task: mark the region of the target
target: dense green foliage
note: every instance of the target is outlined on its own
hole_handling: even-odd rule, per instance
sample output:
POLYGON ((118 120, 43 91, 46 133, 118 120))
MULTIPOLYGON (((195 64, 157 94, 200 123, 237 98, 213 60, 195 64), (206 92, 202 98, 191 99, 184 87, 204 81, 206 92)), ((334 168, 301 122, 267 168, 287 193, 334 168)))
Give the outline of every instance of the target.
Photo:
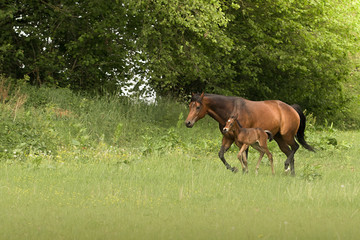
POLYGON ((67 1, 28 1, 19 0, 2 2, 0 6, 0 74, 18 80, 27 74, 32 84, 57 86, 92 92, 120 91, 119 86, 128 85, 130 80, 135 78, 138 84, 134 91, 140 91, 139 86, 145 80, 161 96, 183 97, 192 92, 204 91, 246 97, 254 100, 265 99, 280 99, 290 103, 298 103, 318 116, 325 118, 343 114, 347 100, 341 85, 349 79, 355 67, 359 46, 358 42, 360 5, 357 0, 335 1, 330 0, 308 1, 259 0, 255 1, 210 1, 188 0, 179 2, 174 0, 109 1, 103 0, 67 1))
MULTIPOLYGON (((249 156, 249 173, 245 175, 228 172, 217 155, 222 140, 216 121, 207 116, 190 129, 185 128, 184 121, 188 108, 171 100, 164 100, 151 105, 138 101, 111 96, 91 97, 75 94, 67 89, 37 88, 26 85, 8 87, 6 82, 0 93, 0 210, 0 239, 145 239, 209 239, 357 239, 359 235, 360 212, 359 159, 360 150, 358 146, 359 131, 339 131, 330 124, 319 127, 311 115, 307 116, 308 122, 306 132, 307 141, 317 149, 316 153, 310 152, 301 147, 295 155, 297 176, 292 177, 283 173, 283 164, 285 157, 274 142, 269 143, 270 150, 273 154, 276 174, 272 176, 267 158, 263 158, 258 177, 254 172, 258 153, 251 149, 249 156)), ((233 147, 225 156, 233 166, 241 166, 236 157, 238 148, 233 147)))
MULTIPOLYGON (((187 110, 185 105, 180 105, 173 101, 166 100, 150 105, 132 100, 126 97, 121 98, 113 96, 93 97, 86 97, 75 94, 67 89, 37 88, 26 85, 10 89, 6 100, 0 104, 0 160, 26 159, 29 155, 48 154, 54 157, 61 148, 74 148, 85 151, 96 148, 100 143, 130 149, 141 154, 146 154, 181 147, 195 151, 201 146, 218 145, 221 136, 216 132, 196 143, 181 129, 185 128, 183 121, 187 110)), ((216 127, 216 122, 211 124, 216 127)), ((206 149, 200 151, 210 151, 206 149)))
POLYGON ((26 74, 30 76, 30 81, 36 85, 46 84, 64 86, 69 86, 74 89, 80 89, 89 91, 98 90, 105 87, 108 91, 116 86, 119 77, 127 72, 126 57, 130 45, 126 43, 130 38, 124 36, 123 32, 119 30, 124 28, 126 20, 122 19, 126 10, 119 4, 115 4, 111 1, 49 1, 43 2, 27 1, 9 1, 1 4, 0 18, 1 22, 0 29, 2 33, 0 38, 1 48, 1 71, 10 77, 21 78, 26 74))

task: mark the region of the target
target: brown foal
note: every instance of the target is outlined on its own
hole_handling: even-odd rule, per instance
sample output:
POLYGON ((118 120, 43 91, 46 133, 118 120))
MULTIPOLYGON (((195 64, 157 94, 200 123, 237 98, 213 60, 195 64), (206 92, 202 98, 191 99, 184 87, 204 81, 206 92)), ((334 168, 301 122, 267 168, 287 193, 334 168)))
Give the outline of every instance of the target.
POLYGON ((267 142, 268 138, 271 141, 273 137, 270 131, 259 128, 243 128, 238 121, 236 116, 231 116, 227 121, 225 126, 223 130, 224 135, 232 130, 235 136, 235 141, 236 145, 240 148, 240 150, 237 156, 242 166, 244 172, 248 171, 247 165, 247 161, 245 151, 250 145, 255 149, 260 152, 260 156, 257 163, 256 168, 256 175, 258 172, 259 166, 262 158, 266 152, 269 159, 271 166, 272 174, 275 175, 273 164, 273 160, 272 155, 269 150, 267 146, 267 142))

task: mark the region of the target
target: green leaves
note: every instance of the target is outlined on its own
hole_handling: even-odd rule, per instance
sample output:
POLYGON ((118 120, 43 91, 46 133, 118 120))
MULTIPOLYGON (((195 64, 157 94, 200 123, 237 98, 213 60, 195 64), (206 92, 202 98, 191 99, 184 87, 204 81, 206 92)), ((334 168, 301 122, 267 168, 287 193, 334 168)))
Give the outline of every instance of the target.
POLYGON ((353 66, 352 59, 347 54, 359 51, 359 46, 356 42, 353 33, 358 32, 358 19, 358 14, 352 9, 334 1, 324 1, 320 2, 310 1, 263 1, 243 2, 242 12, 231 12, 235 17, 228 28, 231 35, 237 40, 236 44, 242 44, 246 46, 245 51, 235 52, 233 56, 238 64, 233 66, 236 70, 238 80, 245 90, 244 95, 252 99, 264 99, 271 98, 280 99, 291 103, 296 102, 324 118, 332 117, 333 113, 344 107, 345 100, 339 84, 349 78, 349 73, 353 66), (354 17, 351 22, 346 18, 349 14, 354 17), (348 34, 344 34, 344 28, 348 34))
POLYGON ((131 79, 137 81, 138 86, 145 82, 155 89, 158 96, 170 95, 182 99, 190 93, 203 91, 242 96, 256 100, 271 99, 280 99, 291 103, 296 102, 325 118, 331 116, 333 111, 343 108, 346 99, 341 90, 341 83, 347 80, 354 65, 359 47, 357 39, 360 31, 360 4, 356 1, 315 1, 303 0, 297 1, 269 0, 241 1, 237 0, 223 1, 187 0, 183 1, 171 0, 130 0, 124 1, 87 0, 78 2, 69 1, 61 2, 47 0, 46 4, 36 1, 18 1, 14 4, 3 3, 0 14, 0 43, 0 71, 8 77, 21 78, 27 74, 32 84, 66 87, 87 92, 111 92, 119 91, 119 86, 126 86, 131 79))

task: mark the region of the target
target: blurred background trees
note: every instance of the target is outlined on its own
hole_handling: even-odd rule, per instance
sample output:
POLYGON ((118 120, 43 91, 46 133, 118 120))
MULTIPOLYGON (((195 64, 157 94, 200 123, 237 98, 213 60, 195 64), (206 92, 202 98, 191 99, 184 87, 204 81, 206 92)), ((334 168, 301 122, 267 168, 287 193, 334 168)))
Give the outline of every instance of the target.
POLYGON ((298 103, 318 116, 324 118, 345 113, 348 97, 344 91, 344 85, 356 75, 359 47, 360 1, 308 0, 289 1, 279 0, 208 0, 119 0, 115 1, 97 0, 74 1, 70 0, 19 0, 0 2, 0 73, 15 81, 27 75, 31 85, 65 87, 75 90, 92 93, 121 92, 121 87, 128 85, 132 79, 136 79, 134 91, 140 91, 139 85, 145 83, 155 90, 157 96, 170 96, 182 99, 192 92, 206 91, 221 94, 242 96, 253 100, 278 99, 291 103, 298 103))

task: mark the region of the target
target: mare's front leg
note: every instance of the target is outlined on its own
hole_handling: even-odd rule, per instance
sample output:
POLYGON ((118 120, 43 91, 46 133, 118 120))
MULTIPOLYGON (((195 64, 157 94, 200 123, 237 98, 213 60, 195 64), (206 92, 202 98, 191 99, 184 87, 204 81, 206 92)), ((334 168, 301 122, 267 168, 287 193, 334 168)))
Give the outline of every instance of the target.
POLYGON ((219 157, 222 161, 226 167, 228 169, 235 173, 239 171, 238 170, 236 167, 231 167, 231 165, 227 163, 226 158, 225 160, 224 154, 230 147, 234 141, 233 139, 226 137, 226 135, 224 135, 222 141, 222 145, 219 152, 219 157))

